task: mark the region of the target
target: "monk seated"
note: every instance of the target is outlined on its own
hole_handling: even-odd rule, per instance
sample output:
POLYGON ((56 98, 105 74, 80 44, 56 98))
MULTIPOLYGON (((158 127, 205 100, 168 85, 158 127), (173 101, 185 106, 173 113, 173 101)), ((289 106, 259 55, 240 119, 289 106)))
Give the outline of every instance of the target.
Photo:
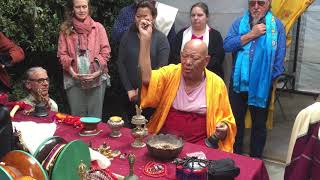
POLYGON ((206 44, 200 40, 195 39, 187 42, 181 54, 181 64, 165 66, 157 70, 151 70, 150 55, 150 46, 152 29, 143 25, 148 22, 142 20, 139 25, 140 42, 139 63, 141 70, 142 83, 141 96, 141 105, 143 108, 148 107, 156 108, 155 112, 151 118, 148 127, 150 134, 163 133, 175 134, 182 137, 187 142, 199 144, 204 144, 206 138, 211 137, 215 138, 209 138, 218 140, 218 148, 223 151, 232 152, 236 131, 236 127, 229 101, 226 87, 222 79, 218 76, 205 68, 208 63, 210 58, 206 44))

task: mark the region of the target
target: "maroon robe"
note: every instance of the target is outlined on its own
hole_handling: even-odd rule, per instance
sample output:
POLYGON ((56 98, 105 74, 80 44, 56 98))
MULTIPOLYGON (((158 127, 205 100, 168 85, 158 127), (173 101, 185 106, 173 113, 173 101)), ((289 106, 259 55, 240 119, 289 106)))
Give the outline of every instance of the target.
POLYGON ((310 127, 307 134, 297 139, 295 143, 292 155, 290 164, 287 165, 285 169, 284 180, 305 180, 314 179, 312 180, 320 179, 320 141, 318 137, 318 134, 320 126, 320 122, 308 126, 310 127))
POLYGON ((178 136, 178 137, 182 137, 184 141, 191 143, 202 145, 206 145, 204 144, 204 140, 206 137, 206 115, 196 114, 198 113, 186 112, 180 111, 173 108, 171 108, 169 112, 165 122, 161 130, 161 133, 168 134, 174 134, 178 136))

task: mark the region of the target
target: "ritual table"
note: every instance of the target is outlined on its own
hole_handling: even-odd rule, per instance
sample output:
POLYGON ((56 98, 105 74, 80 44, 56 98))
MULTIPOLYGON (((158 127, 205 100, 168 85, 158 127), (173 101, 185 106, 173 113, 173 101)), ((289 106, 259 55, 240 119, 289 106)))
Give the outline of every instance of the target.
MULTIPOLYGON (((104 123, 99 123, 98 128, 103 131, 95 136, 79 136, 79 129, 73 127, 69 125, 58 123, 55 135, 62 137, 67 141, 71 141, 79 138, 89 145, 91 143, 93 148, 96 148, 100 145, 105 142, 110 146, 112 150, 119 150, 123 153, 127 154, 132 153, 137 157, 134 166, 134 173, 141 179, 175 179, 175 164, 166 161, 167 168, 167 172, 166 176, 159 178, 154 178, 144 175, 143 170, 144 165, 151 161, 157 161, 149 155, 146 147, 137 149, 132 147, 130 145, 134 140, 131 134, 131 130, 126 128, 121 129, 122 136, 118 138, 114 138, 107 136, 112 130, 104 123)), ((207 159, 213 160, 226 158, 230 158, 234 160, 236 165, 240 168, 240 174, 236 178, 236 180, 268 180, 269 178, 267 171, 262 160, 257 159, 235 154, 224 152, 206 147, 185 142, 183 149, 179 156, 181 158, 185 157, 187 153, 197 152, 202 151, 206 155, 207 159)), ((125 176, 129 174, 129 164, 127 159, 122 159, 118 157, 111 161, 111 166, 108 168, 114 173, 125 176)), ((20 111, 14 118, 13 121, 31 121, 39 123, 46 123, 53 122, 54 113, 50 112, 49 116, 41 118, 23 115, 20 111)))

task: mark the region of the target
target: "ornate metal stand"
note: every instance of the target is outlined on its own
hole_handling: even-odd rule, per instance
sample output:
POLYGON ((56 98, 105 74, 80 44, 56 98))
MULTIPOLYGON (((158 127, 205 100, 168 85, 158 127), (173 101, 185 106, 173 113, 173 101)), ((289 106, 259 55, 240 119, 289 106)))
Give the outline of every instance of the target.
POLYGON ((148 135, 148 130, 145 126, 147 121, 143 115, 141 115, 142 110, 136 105, 136 115, 132 117, 132 119, 131 123, 135 125, 136 125, 136 127, 132 129, 132 135, 135 139, 136 140, 132 143, 131 144, 132 147, 137 148, 141 148, 146 146, 147 145, 143 142, 143 138, 148 135))

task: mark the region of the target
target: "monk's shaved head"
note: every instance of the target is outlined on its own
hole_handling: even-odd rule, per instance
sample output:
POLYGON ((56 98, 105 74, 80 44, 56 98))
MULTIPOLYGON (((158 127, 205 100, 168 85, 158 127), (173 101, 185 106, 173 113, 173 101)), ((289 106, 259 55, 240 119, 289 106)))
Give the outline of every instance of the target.
POLYGON ((202 55, 204 56, 208 55, 208 49, 205 43, 201 40, 197 39, 193 39, 193 40, 188 41, 185 45, 183 50, 186 51, 184 50, 190 51, 194 51, 198 52, 202 55))
POLYGON ((208 63, 210 58, 210 56, 208 56, 208 50, 207 46, 203 41, 198 39, 193 39, 195 40, 191 40, 186 43, 181 54, 182 73, 185 80, 191 82, 195 81, 193 82, 201 81, 204 75, 204 70, 208 63))

